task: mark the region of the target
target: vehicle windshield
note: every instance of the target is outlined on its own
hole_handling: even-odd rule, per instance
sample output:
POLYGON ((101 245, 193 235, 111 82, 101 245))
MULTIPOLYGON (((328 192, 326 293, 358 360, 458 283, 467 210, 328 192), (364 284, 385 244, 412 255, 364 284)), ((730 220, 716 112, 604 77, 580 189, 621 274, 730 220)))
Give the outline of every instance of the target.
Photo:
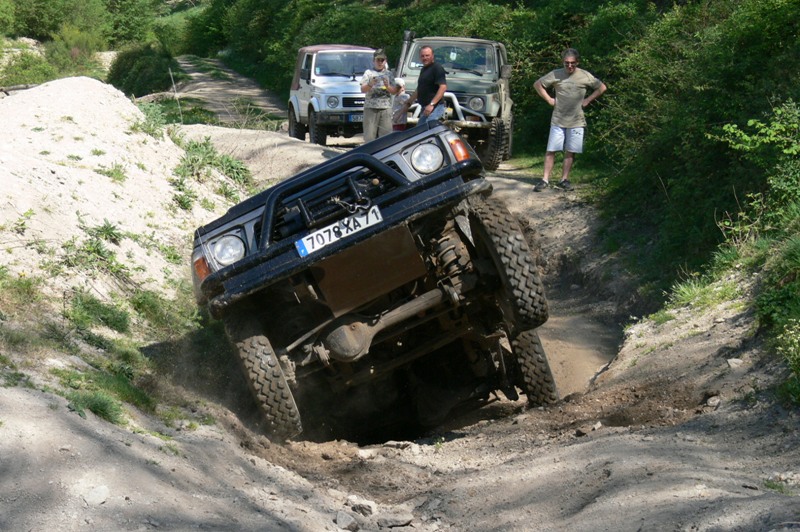
POLYGON ((492 47, 484 44, 471 45, 466 43, 436 42, 414 43, 409 56, 410 60, 406 68, 413 76, 416 71, 422 70, 422 65, 419 58, 419 51, 422 46, 431 46, 434 52, 435 61, 443 66, 449 75, 464 77, 471 77, 497 74, 498 69, 492 47))
POLYGON ((366 51, 334 51, 332 52, 321 52, 317 54, 314 67, 314 73, 318 76, 361 76, 368 69, 372 66, 373 53, 366 51))

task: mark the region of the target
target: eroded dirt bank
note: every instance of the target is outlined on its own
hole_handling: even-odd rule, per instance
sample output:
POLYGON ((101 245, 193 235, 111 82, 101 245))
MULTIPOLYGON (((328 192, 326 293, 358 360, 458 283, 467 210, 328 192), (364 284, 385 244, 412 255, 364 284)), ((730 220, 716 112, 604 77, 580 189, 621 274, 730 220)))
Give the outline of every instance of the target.
MULTIPOLYGON (((272 444, 258 431, 258 420, 233 372, 224 385, 212 390, 176 360, 175 391, 187 407, 209 413, 217 423, 192 430, 183 425, 171 427, 131 409, 129 426, 114 426, 89 414, 84 419, 68 408, 66 399, 41 390, 53 367, 83 367, 71 354, 44 350, 28 360, 17 359, 10 332, 33 320, 42 325, 60 319, 59 308, 44 316, 16 315, 11 309, 0 316, 3 355, 14 361, 33 385, 0 388, 0 530, 341 530, 779 530, 797 528, 800 517, 800 443, 797 412, 776 404, 769 390, 783 369, 763 351, 746 304, 747 279, 733 279, 743 287, 742 297, 698 314, 681 309, 660 326, 647 321, 622 329, 631 309, 633 290, 615 257, 602 254, 593 239, 594 214, 577 193, 534 194, 530 187, 537 170, 503 167, 492 177, 496 192, 527 227, 531 241, 538 243, 553 316, 540 330, 564 401, 550 409, 526 409, 523 402, 499 401, 455 419, 422 438, 360 447, 350 442, 272 444)), ((127 99, 92 80, 80 79, 0 101, 0 117, 11 132, 3 144, 0 173, 6 266, 13 272, 35 273, 41 260, 37 239, 61 243, 78 234, 81 220, 90 225, 107 218, 127 230, 155 229, 170 243, 184 242, 195 225, 216 215, 199 209, 176 218, 164 180, 179 153, 167 138, 157 142, 124 126, 137 112, 127 99), (94 170, 93 156, 108 166, 120 161, 130 170, 127 180, 111 185, 94 170), (10 230, 29 209, 25 232, 10 230), (55 105, 55 95, 67 92, 77 97, 55 105)), ((194 126, 185 128, 186 135, 212 139, 219 151, 242 157, 261 180, 288 176, 347 147, 321 148, 290 139, 285 134, 194 126)), ((143 261, 145 277, 165 291, 182 272, 153 253, 126 250, 143 261)), ((88 281, 94 289, 109 289, 98 278, 88 281)), ((72 279, 52 279, 62 291, 72 279)))

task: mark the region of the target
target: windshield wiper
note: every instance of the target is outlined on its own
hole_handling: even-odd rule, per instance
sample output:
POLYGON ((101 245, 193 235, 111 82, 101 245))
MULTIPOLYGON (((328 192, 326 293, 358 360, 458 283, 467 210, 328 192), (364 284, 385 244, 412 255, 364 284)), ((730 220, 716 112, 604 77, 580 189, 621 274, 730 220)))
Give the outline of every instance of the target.
POLYGON ((482 76, 484 75, 484 73, 477 70, 472 69, 463 67, 456 67, 452 66, 454 67, 450 67, 451 69, 464 72, 467 72, 475 75, 482 76))

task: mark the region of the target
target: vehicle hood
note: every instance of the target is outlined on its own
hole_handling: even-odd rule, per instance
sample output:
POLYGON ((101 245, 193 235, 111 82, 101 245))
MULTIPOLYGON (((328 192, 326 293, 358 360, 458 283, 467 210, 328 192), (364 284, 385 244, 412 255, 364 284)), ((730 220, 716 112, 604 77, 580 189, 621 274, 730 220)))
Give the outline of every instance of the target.
MULTIPOLYGON (((500 93, 499 84, 494 80, 487 80, 483 81, 478 78, 473 77, 470 79, 447 77, 447 91, 449 92, 476 95, 483 95, 500 93)), ((417 78, 405 78, 407 91, 412 92, 416 89, 417 83, 417 78)))

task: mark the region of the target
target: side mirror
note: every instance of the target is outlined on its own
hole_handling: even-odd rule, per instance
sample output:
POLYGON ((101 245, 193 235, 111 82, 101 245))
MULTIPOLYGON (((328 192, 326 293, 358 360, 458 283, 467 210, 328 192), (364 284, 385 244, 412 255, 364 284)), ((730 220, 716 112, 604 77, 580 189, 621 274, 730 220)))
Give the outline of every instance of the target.
POLYGON ((507 65, 502 65, 500 71, 500 78, 503 79, 509 80, 511 77, 512 69, 512 65, 506 64, 507 65))

